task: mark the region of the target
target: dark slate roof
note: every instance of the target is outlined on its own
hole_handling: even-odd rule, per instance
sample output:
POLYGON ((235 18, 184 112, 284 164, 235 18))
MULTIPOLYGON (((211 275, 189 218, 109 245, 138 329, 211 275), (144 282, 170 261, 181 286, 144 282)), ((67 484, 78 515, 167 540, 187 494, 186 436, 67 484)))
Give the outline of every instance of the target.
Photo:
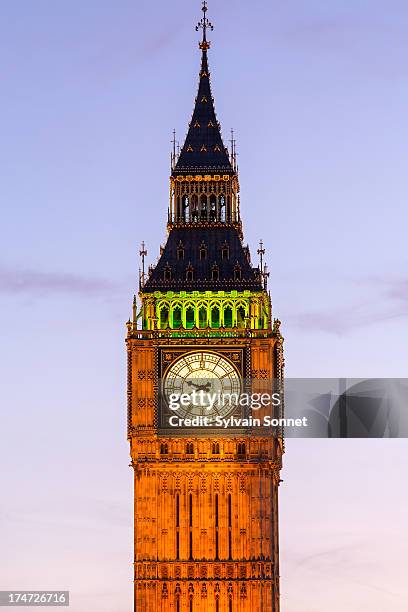
POLYGON ((231 226, 215 227, 191 226, 180 228, 175 227, 171 229, 167 242, 156 266, 150 275, 143 288, 143 292, 166 291, 204 291, 235 290, 242 291, 246 290, 261 291, 262 286, 258 268, 252 268, 249 262, 236 228, 231 226), (218 264, 219 274, 219 280, 212 280, 212 271, 214 264, 218 264), (194 271, 194 277, 192 281, 186 281, 187 268, 191 265, 194 271), (207 259, 200 259, 200 247, 202 243, 207 247, 207 259), (229 259, 222 259, 222 247, 226 243, 229 247, 229 259), (237 262, 241 268, 241 279, 234 280, 234 273, 237 262), (177 252, 180 242, 184 247, 184 259, 178 259, 177 252), (171 280, 165 280, 165 270, 168 265, 171 269, 171 280))
POLYGON ((189 173, 207 173, 212 172, 233 174, 234 172, 226 149, 223 142, 218 121, 217 120, 211 90, 206 47, 202 51, 202 57, 198 91, 191 121, 187 135, 172 175, 177 175, 189 173))

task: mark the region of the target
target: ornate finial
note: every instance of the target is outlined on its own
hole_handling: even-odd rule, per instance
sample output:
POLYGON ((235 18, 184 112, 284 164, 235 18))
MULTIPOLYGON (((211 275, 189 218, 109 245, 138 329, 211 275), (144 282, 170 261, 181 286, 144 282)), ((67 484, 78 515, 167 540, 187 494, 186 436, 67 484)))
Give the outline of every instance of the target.
POLYGON ((137 304, 136 295, 134 295, 133 300, 132 307, 133 323, 136 323, 137 319, 137 304))
POLYGON ((260 271, 263 277, 264 270, 263 267, 263 257, 265 253, 265 250, 263 244, 263 240, 261 239, 259 243, 259 248, 257 251, 258 255, 260 255, 260 271))
POLYGON ((144 287, 145 279, 145 258, 148 254, 145 246, 145 244, 143 240, 139 254, 141 256, 142 264, 142 271, 140 279, 140 283, 141 287, 144 287))
POLYGON ((231 148, 230 157, 231 161, 234 171, 237 171, 237 161, 236 144, 236 140, 234 136, 234 131, 232 127, 231 129, 231 140, 230 138, 231 148))
POLYGON ((207 41, 206 34, 208 28, 211 32, 214 29, 212 23, 206 18, 206 13, 208 9, 206 0, 203 0, 202 7, 203 17, 198 23, 196 27, 197 32, 201 27, 203 31, 203 36, 202 40, 199 44, 199 49, 206 50, 210 48, 210 43, 211 42, 207 41))
POLYGON ((280 328, 281 324, 281 322, 279 319, 275 318, 273 322, 273 331, 276 335, 281 336, 280 328))
POLYGON ((176 137, 176 131, 177 130, 173 129, 173 138, 171 142, 172 143, 171 162, 171 169, 173 172, 176 162, 176 142, 177 144, 176 137))
POLYGON ((264 271, 263 275, 264 281, 264 289, 267 290, 268 286, 268 279, 270 275, 270 273, 267 265, 265 263, 264 267, 264 271))

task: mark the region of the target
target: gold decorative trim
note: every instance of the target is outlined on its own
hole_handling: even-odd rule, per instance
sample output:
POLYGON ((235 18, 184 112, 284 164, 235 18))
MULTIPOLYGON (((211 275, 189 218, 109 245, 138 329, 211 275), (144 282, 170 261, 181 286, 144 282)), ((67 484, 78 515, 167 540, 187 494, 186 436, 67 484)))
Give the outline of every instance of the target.
MULTIPOLYGON (((221 178, 221 175, 194 175, 196 176, 189 175, 185 176, 183 175, 179 175, 175 177, 171 177, 171 181, 184 182, 192 182, 211 181, 215 181, 217 182, 222 181, 227 182, 235 178, 228 175, 223 175, 221 178)), ((188 147, 187 150, 194 150, 190 147, 188 147)))

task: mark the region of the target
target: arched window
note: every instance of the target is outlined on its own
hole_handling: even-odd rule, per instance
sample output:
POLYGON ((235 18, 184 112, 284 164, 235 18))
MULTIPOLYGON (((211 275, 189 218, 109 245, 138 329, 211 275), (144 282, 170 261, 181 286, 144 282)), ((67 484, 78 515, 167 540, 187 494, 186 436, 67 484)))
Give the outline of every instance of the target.
POLYGON ((172 272, 171 268, 169 264, 165 264, 167 265, 164 268, 164 280, 166 281, 170 281, 172 278, 172 272))
POLYGON ((229 259, 229 254, 230 252, 229 245, 224 243, 222 246, 222 259, 229 259))
POLYGON ((245 456, 246 452, 246 447, 245 443, 241 442, 242 443, 238 443, 237 450, 238 457, 239 456, 245 456))
POLYGON ((224 310, 224 327, 230 328, 231 326, 232 328, 232 316, 233 318, 232 308, 228 306, 224 310))
POLYGON ((191 213, 192 221, 197 223, 199 214, 198 207, 198 196, 194 193, 191 198, 191 208, 192 208, 191 213))
POLYGON ((167 455, 168 453, 168 447, 167 443, 161 443, 160 449, 160 453, 163 455, 167 455))
POLYGON ((169 312, 169 310, 167 306, 163 306, 160 311, 160 329, 164 329, 168 327, 169 312))
POLYGON ((207 219, 207 196, 203 194, 200 199, 200 211, 201 221, 206 221, 207 219))
POLYGON ((192 442, 187 442, 186 445, 186 454, 191 455, 195 454, 194 453, 194 446, 192 442))
POLYGON ((216 196, 215 194, 211 194, 210 197, 210 221, 216 221, 217 219, 217 211, 216 200, 216 196))
POLYGON ((242 273, 241 266, 237 263, 234 268, 234 280, 242 280, 242 273))
POLYGON ((177 259, 180 260, 184 259, 185 250, 183 245, 180 240, 180 242, 177 248, 177 259))
POLYGON ((212 280, 214 281, 218 281, 219 279, 219 270, 218 265, 215 264, 212 269, 212 280))
POLYGON ((240 306, 237 310, 237 321, 238 327, 244 327, 245 325, 245 310, 243 306, 240 306))
POLYGON ((191 329, 194 327, 195 323, 195 312, 193 307, 188 307, 186 310, 186 327, 187 329, 191 329))
POLYGON ((200 260, 203 260, 207 258, 207 248, 203 241, 200 246, 199 254, 200 256, 200 260))
POLYGON ((211 311, 211 326, 215 328, 218 328, 220 325, 220 315, 218 307, 213 307, 211 311))
POLYGON ((212 445, 212 454, 219 454, 220 452, 220 447, 218 442, 214 442, 212 445))
POLYGON ((194 273, 193 268, 190 263, 190 265, 187 267, 186 274, 186 279, 188 282, 192 282, 194 279, 194 273))
POLYGON ((222 193, 219 198, 220 217, 220 221, 225 222, 226 218, 225 203, 225 197, 222 193))
POLYGON ((178 306, 173 309, 173 328, 180 328, 182 323, 181 314, 181 307, 178 306))
POLYGON ((190 205, 189 197, 188 195, 184 195, 182 199, 182 217, 183 221, 188 222, 189 220, 190 212, 189 203, 190 205))
POLYGON ((205 307, 201 307, 199 310, 199 327, 202 328, 206 328, 207 326, 207 311, 205 307))

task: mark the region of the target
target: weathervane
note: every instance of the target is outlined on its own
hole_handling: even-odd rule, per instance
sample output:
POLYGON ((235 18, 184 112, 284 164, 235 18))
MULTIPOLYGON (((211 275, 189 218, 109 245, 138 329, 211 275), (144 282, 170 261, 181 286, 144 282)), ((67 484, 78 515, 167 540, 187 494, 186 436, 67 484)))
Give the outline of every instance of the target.
POLYGON ((207 41, 206 34, 208 28, 211 32, 214 29, 212 23, 206 18, 206 13, 208 9, 206 0, 203 0, 202 8, 203 16, 201 20, 198 23, 196 27, 196 32, 201 28, 203 31, 203 36, 202 40, 199 44, 200 49, 205 50, 210 49, 210 43, 211 42, 207 41))

